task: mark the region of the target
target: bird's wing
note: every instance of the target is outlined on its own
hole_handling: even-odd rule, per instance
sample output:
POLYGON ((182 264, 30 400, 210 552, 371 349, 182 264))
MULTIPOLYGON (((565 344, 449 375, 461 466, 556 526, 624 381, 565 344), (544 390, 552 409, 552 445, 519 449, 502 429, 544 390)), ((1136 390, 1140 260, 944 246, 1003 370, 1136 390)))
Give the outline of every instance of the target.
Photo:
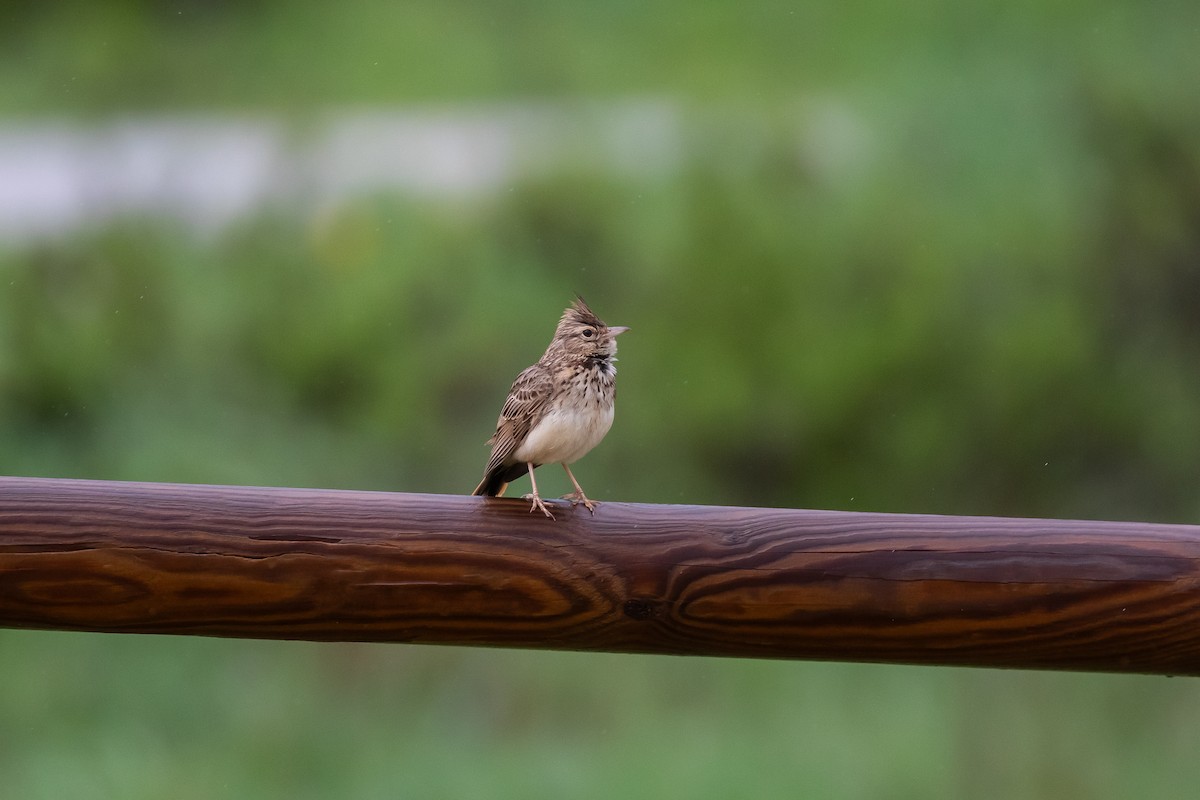
POLYGON ((549 370, 540 364, 534 364, 520 373, 514 382, 498 419, 495 433, 487 443, 493 447, 486 469, 485 474, 509 461, 516 450, 525 439, 533 427, 544 415, 552 392, 553 380, 549 370))

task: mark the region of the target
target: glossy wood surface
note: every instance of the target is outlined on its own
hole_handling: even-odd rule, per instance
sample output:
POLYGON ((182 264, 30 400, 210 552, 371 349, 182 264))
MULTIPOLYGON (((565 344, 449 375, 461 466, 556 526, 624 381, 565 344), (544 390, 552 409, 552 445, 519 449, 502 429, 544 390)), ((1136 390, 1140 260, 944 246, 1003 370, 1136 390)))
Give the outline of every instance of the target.
POLYGON ((777 509, 602 503, 595 515, 555 503, 556 521, 529 512, 527 501, 463 496, 11 478, 0 478, 0 627, 320 640, 382 641, 584 650, 1200 675, 1200 526, 882 514, 777 509))

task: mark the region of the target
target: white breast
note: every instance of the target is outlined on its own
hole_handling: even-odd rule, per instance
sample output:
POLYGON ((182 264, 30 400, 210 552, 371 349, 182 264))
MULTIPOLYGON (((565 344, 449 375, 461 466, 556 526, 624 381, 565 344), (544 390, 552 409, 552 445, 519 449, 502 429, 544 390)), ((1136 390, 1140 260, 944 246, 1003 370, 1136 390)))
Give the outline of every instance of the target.
POLYGON ((573 463, 595 447, 607 433, 613 423, 614 409, 611 403, 606 406, 594 403, 588 403, 575 410, 565 409, 560 406, 550 410, 534 427, 514 455, 518 461, 542 464, 551 463, 573 463))

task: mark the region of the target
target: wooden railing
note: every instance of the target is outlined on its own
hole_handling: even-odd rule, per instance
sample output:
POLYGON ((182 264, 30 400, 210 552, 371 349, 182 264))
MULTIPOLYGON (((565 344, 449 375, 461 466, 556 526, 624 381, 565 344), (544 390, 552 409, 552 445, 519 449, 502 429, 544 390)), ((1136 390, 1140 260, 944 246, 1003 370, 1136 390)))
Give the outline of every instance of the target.
POLYGON ((594 514, 564 506, 555 521, 530 512, 522 500, 456 496, 13 478, 0 478, 0 627, 291 639, 377 641, 608 651, 1200 675, 1200 526, 606 503, 594 514))

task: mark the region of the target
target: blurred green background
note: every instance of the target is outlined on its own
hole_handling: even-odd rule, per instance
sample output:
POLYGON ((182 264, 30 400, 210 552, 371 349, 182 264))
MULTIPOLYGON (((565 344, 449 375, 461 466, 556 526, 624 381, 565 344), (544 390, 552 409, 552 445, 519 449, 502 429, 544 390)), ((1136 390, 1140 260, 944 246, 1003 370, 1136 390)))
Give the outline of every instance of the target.
MULTIPOLYGON (((0 17, 0 474, 466 493, 477 483, 496 413, 513 376, 539 355, 562 308, 578 290, 609 323, 623 325, 620 404, 614 431, 575 471, 595 499, 1200 522, 1200 5, 1193 2, 631 3, 144 2, 9 4, 0 17), (107 199, 130 170, 71 166, 114 130, 137 133, 168 121, 186 134, 227 119, 268 126, 285 145, 273 175, 328 170, 324 183, 277 186, 214 224, 107 199), (375 178, 370 150, 330 159, 328 126, 374 113, 434 124, 453 168, 498 144, 503 169, 468 189, 375 178), (82 171, 88 213, 55 217, 52 179, 82 171), (514 151, 492 122, 515 119, 514 151), (367 177, 333 191, 351 166, 367 177), (454 149, 463 127, 486 134, 454 149)), ((1197 683, 1165 678, 0 631, 0 794, 7 798, 292 798, 1163 797, 1188 795, 1200 781, 1197 683)), ((216 183, 245 176, 238 136, 202 172, 216 183)), ((191 190, 168 169, 155 183, 165 198, 191 190)), ((546 493, 567 491, 564 475, 547 473, 546 493)))

